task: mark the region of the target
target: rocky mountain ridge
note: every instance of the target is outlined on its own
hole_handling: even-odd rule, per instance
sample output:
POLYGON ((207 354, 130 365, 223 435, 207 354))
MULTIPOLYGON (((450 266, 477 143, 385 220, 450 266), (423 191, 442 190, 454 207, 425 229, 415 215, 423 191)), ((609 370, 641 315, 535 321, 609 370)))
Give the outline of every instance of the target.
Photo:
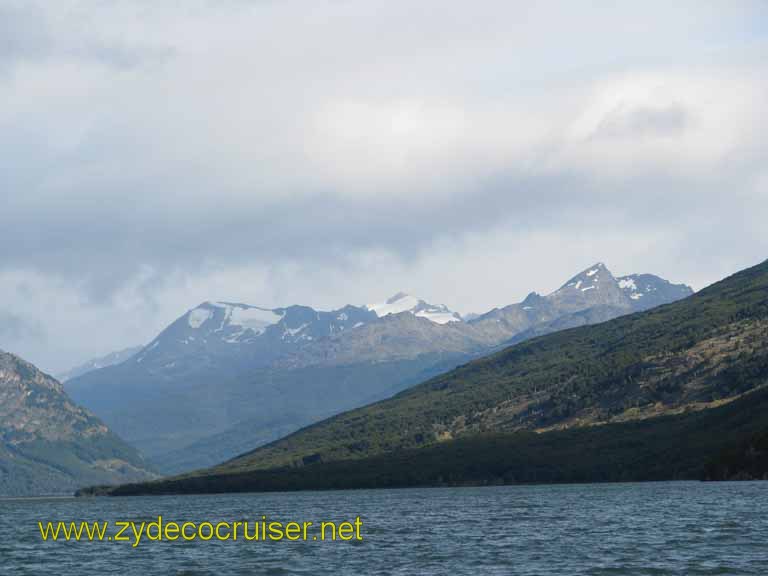
POLYGON ((691 294, 692 289, 650 276, 640 285, 633 277, 615 278, 603 264, 595 264, 546 297, 532 293, 523 302, 496 309, 467 321, 445 307, 400 293, 381 304, 345 307, 323 312, 302 305, 270 309, 239 303, 207 301, 183 314, 138 353, 125 362, 86 374, 66 383, 74 398, 105 418, 113 428, 159 463, 177 470, 205 465, 234 455, 248 444, 241 431, 247 429, 253 447, 331 414, 383 398, 509 343, 511 339, 602 321, 691 294), (232 448, 214 449, 213 437, 218 445, 232 448))

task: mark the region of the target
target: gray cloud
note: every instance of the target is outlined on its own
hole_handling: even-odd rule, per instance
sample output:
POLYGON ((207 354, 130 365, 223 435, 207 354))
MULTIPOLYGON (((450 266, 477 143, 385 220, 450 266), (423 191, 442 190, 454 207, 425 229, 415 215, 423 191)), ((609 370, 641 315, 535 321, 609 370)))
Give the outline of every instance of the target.
POLYGON ((45 31, 41 28, 42 24, 41 14, 32 6, 12 5, 0 5, 0 71, 10 64, 19 60, 38 57, 44 54, 48 49, 48 40, 45 31))
POLYGON ((466 311, 506 303, 531 289, 544 290, 581 265, 607 259, 619 272, 652 271, 700 285, 760 258, 768 247, 760 222, 767 212, 765 64, 755 53, 765 46, 765 30, 745 38, 743 23, 767 16, 764 4, 744 2, 738 9, 693 3, 616 4, 613 8, 588 9, 568 3, 490 2, 483 8, 436 3, 296 3, 202 2, 180 8, 174 3, 73 2, 67 10, 54 3, 0 3, 0 281, 0 296, 14 313, 39 323, 53 340, 77 334, 56 352, 30 344, 24 351, 64 368, 88 355, 139 343, 198 299, 243 297, 264 305, 303 302, 321 307, 366 300, 372 290, 410 288, 466 311), (11 288, 21 282, 34 288, 24 296, 11 288))
POLYGON ((40 270, 60 276, 82 285, 91 301, 103 302, 148 266, 159 276, 181 271, 197 273, 211 263, 236 266, 291 261, 307 261, 331 264, 348 254, 369 250, 387 250, 406 260, 417 259, 436 239, 490 231, 500 226, 549 230, 568 227, 590 219, 596 208, 619 219, 643 216, 658 225, 679 225, 679 215, 695 203, 699 209, 712 206, 721 192, 720 181, 692 190, 693 181, 672 176, 636 175, 631 182, 601 184, 580 173, 564 173, 524 175, 495 173, 453 195, 426 201, 422 197, 394 200, 385 193, 374 198, 340 198, 328 192, 300 198, 287 198, 275 203, 261 202, 258 197, 230 201, 218 194, 191 204, 181 194, 175 201, 139 203, 130 192, 110 196, 108 203, 88 200, 66 194, 46 210, 33 209, 8 212, 2 219, 3 234, 9 241, 0 245, 0 260, 5 268, 22 268, 32 263, 40 270))
POLYGON ((29 321, 15 314, 8 312, 0 311, 0 341, 2 345, 10 347, 14 344, 24 340, 32 340, 38 343, 44 343, 46 339, 45 328, 35 321, 29 321))
POLYGON ((683 107, 675 105, 659 108, 647 107, 638 107, 627 110, 620 108, 607 115, 594 132, 592 137, 601 138, 663 137, 678 135, 684 131, 691 120, 689 115, 683 107))
MULTIPOLYGON (((172 54, 172 49, 161 43, 150 44, 141 42, 128 44, 120 37, 106 39, 87 29, 92 20, 88 16, 88 2, 81 6, 73 5, 70 12, 57 15, 67 18, 72 27, 62 29, 53 21, 50 6, 29 2, 4 1, 0 6, 0 72, 27 63, 68 60, 95 63, 120 70, 134 67, 149 61, 166 61, 172 54)), ((91 3, 91 10, 96 5, 91 3)))

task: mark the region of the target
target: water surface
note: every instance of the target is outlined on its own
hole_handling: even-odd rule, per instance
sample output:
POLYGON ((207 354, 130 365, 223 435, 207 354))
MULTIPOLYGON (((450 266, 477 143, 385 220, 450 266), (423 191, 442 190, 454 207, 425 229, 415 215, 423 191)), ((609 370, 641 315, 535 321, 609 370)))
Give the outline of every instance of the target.
POLYGON ((768 575, 768 483, 685 483, 664 483, 496 487, 124 498, 0 500, 0 573, 17 575, 156 574, 211 575, 215 574, 348 575, 566 575, 768 575), (350 520, 359 515, 363 521, 363 542, 214 542, 142 542, 137 549, 125 542, 42 542, 37 527, 38 520, 155 520, 159 514, 166 520, 208 522, 260 519, 262 515, 281 521, 350 520))

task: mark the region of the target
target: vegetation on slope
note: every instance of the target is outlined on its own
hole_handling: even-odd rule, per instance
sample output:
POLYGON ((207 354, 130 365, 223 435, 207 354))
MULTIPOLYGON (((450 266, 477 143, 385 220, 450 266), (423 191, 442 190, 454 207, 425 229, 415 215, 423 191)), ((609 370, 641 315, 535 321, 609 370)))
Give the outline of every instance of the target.
POLYGON ((705 472, 705 478, 712 480, 755 480, 759 479, 768 480, 768 426, 764 426, 762 430, 735 444, 724 449, 714 458, 709 463, 705 472))
MULTIPOLYGON (((768 389, 763 388, 718 408, 650 419, 542 433, 483 434, 446 442, 420 449, 412 449, 360 459, 332 462, 310 466, 193 476, 107 489, 84 490, 81 495, 100 494, 121 495, 361 488, 532 483, 721 479, 712 472, 723 469, 719 460, 711 461, 711 454, 735 454, 734 447, 742 447, 745 438, 761 438, 762 466, 760 474, 736 475, 743 478, 766 478, 768 459, 765 441, 768 435, 768 389)), ((751 450, 750 462, 757 463, 756 451, 751 450)))

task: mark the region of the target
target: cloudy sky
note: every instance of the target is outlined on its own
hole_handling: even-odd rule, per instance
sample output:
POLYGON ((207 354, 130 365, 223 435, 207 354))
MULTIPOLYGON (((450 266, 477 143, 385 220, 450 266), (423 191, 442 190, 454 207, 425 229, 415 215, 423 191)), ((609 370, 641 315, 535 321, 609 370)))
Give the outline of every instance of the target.
POLYGON ((586 2, 307 0, 74 1, 41 2, 0 0, 0 345, 54 372, 115 349, 149 341, 163 326, 204 299, 230 300, 268 306, 300 303, 322 308, 378 301, 401 289, 467 313, 517 301, 531 291, 548 292, 588 265, 603 260, 614 273, 651 272, 700 288, 730 273, 768 258, 768 4, 762 1, 586 2))

